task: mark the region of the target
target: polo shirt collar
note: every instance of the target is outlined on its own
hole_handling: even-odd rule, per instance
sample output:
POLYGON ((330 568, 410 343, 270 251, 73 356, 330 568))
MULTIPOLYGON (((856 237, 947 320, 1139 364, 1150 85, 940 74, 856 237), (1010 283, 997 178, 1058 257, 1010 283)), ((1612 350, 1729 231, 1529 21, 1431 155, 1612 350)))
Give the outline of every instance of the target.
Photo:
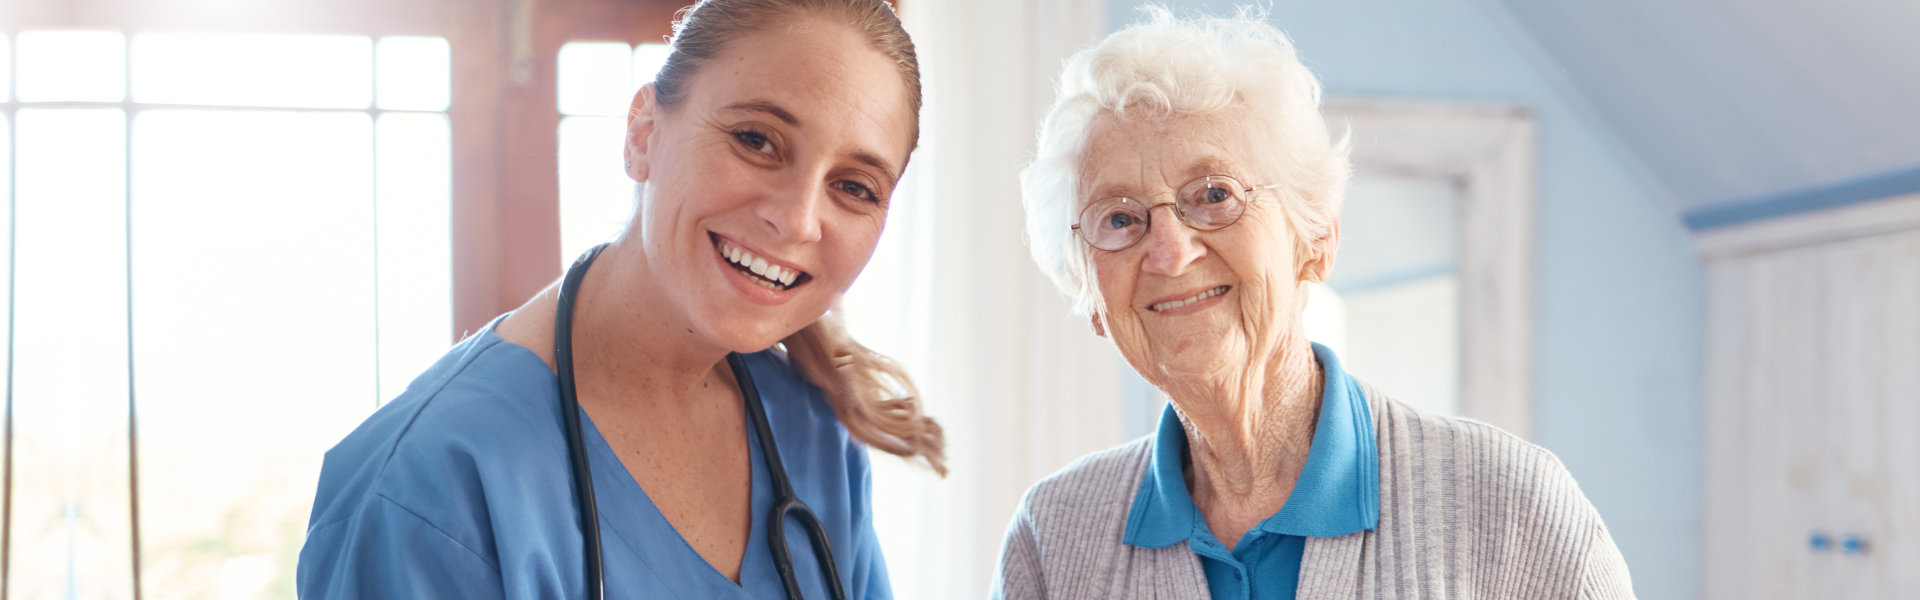
MULTIPOLYGON (((1379 513, 1379 470, 1374 428, 1368 403, 1356 382, 1341 367, 1337 357, 1323 345, 1313 343, 1313 353, 1325 376, 1319 416, 1305 466, 1286 504, 1277 512, 1255 527, 1268 533, 1317 537, 1335 537, 1377 528, 1379 513)), ((1123 542, 1140 547, 1165 547, 1202 535, 1213 538, 1186 488, 1182 467, 1187 451, 1186 433, 1170 403, 1162 413, 1155 439, 1153 459, 1131 506, 1123 542)))

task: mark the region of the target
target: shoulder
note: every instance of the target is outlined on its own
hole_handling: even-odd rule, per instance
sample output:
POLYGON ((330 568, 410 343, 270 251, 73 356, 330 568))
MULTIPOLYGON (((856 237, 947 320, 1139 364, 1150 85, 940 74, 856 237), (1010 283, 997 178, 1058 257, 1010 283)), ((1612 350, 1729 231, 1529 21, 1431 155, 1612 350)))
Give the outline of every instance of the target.
POLYGON ((1536 574, 1518 579, 1533 593, 1554 596, 1582 586, 1581 578, 1591 579, 1594 564, 1611 565, 1606 557, 1619 555, 1600 516, 1567 468, 1552 452, 1491 425, 1473 420, 1427 413, 1393 399, 1364 384, 1363 389, 1374 412, 1381 476, 1381 535, 1419 538, 1416 546, 1464 544, 1453 549, 1468 552, 1476 569, 1519 570, 1536 574), (1432 532, 1448 532, 1443 539, 1426 539, 1432 532))
MULTIPOLYGON (((1113 590, 1099 591, 1115 577, 1130 571, 1155 570, 1165 565, 1152 559, 1137 557, 1124 540, 1134 497, 1151 462, 1155 439, 1151 436, 1086 456, 1030 487, 1006 532, 994 586, 996 598, 1020 598, 1044 595, 1079 597, 1106 597, 1113 590)), ((1168 549, 1155 549, 1148 552, 1158 557, 1168 549)))
POLYGON ((1426 485, 1465 481, 1490 492, 1529 492, 1521 497, 1540 497, 1540 491, 1580 494, 1577 484, 1562 462, 1550 451, 1490 424, 1470 419, 1429 413, 1396 400, 1363 383, 1362 387, 1373 413, 1385 488, 1387 475, 1403 475, 1396 483, 1426 485))
MULTIPOLYGON (((1147 436, 1131 442, 1086 456, 1036 483, 1028 491, 1020 506, 1020 518, 1029 522, 1036 529, 1066 529, 1092 532, 1091 524, 1116 523, 1123 528, 1136 493, 1153 455, 1153 436, 1147 436)), ((1119 543, 1120 537, 1116 535, 1113 542, 1119 543)))
POLYGON ((556 456, 564 456, 558 441, 542 445, 538 440, 561 439, 556 389, 542 361, 525 349, 483 332, 455 346, 413 382, 404 393, 381 407, 325 455, 311 521, 313 528, 352 518, 377 497, 426 516, 463 505, 450 496, 481 494, 486 474, 547 457, 531 448, 551 445, 556 456))

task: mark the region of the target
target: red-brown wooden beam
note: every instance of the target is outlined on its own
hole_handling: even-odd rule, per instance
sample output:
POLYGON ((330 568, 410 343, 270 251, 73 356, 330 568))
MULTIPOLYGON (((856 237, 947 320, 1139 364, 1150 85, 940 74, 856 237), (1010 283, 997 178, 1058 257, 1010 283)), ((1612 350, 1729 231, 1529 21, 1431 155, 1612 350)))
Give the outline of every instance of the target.
POLYGON ((498 0, 500 8, 492 53, 469 53, 476 61, 492 56, 492 64, 455 65, 455 102, 483 96, 498 99, 496 114, 500 118, 492 135, 478 130, 487 124, 455 119, 455 314, 456 332, 475 331, 493 317, 514 308, 557 279, 560 273, 558 206, 556 60, 560 47, 568 41, 589 40, 639 42, 658 41, 670 33, 672 16, 685 2, 637 2, 630 0, 540 0, 531 2, 531 22, 522 24, 513 18, 522 0, 498 0), (515 47, 524 38, 531 54, 517 57, 515 47), (525 81, 515 81, 515 68, 522 68, 525 81), (483 163, 490 156, 500 162, 490 168, 483 163))

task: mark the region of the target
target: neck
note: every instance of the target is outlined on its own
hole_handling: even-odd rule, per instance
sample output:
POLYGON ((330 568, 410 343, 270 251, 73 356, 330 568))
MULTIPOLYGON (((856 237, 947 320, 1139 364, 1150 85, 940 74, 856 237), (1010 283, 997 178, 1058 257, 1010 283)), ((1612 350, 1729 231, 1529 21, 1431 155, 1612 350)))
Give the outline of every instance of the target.
POLYGON ((686 315, 672 314, 636 246, 617 242, 603 251, 583 279, 576 302, 573 327, 575 372, 584 399, 588 395, 620 401, 647 401, 669 410, 676 404, 683 406, 705 399, 718 381, 723 388, 732 386, 732 378, 724 363, 728 350, 705 341, 686 323, 686 315))
MULTIPOLYGON (((1235 535, 1221 540, 1230 544, 1242 532, 1278 511, 1292 491, 1308 455, 1319 410, 1324 377, 1304 336, 1291 335, 1284 337, 1260 368, 1248 370, 1234 381, 1215 386, 1210 398, 1194 398, 1184 403, 1177 396, 1174 402, 1189 441, 1188 485, 1196 504, 1211 522, 1225 522, 1235 535)), ((1216 534, 1230 533, 1217 526, 1216 534)))

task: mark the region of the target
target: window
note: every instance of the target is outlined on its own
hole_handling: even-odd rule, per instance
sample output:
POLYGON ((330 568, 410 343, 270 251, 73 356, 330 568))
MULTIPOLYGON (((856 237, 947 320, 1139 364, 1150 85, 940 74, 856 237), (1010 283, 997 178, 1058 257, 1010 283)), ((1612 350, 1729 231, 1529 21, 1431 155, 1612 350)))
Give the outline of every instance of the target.
POLYGON ((622 150, 630 101, 640 86, 652 81, 666 59, 667 45, 655 42, 631 46, 625 43, 577 41, 564 44, 557 55, 557 104, 563 116, 558 129, 559 206, 561 231, 561 258, 563 267, 591 247, 620 235, 634 213, 635 184, 622 169, 622 150))
POLYGON ((0 72, 13 73, 15 96, 0 97, 0 148, 11 148, 11 186, 9 329, 10 484, 4 545, 7 593, 28 597, 133 597, 134 587, 166 597, 293 597, 293 577, 323 452, 442 352, 453 337, 450 198, 449 47, 443 38, 27 29, 0 56, 0 72))
POLYGON ((1465 416, 1460 405, 1462 358, 1459 239, 1462 194, 1455 180, 1445 177, 1363 173, 1352 180, 1341 222, 1341 241, 1337 263, 1327 284, 1314 286, 1305 317, 1309 337, 1331 347, 1347 369, 1394 398, 1434 413, 1465 416))

